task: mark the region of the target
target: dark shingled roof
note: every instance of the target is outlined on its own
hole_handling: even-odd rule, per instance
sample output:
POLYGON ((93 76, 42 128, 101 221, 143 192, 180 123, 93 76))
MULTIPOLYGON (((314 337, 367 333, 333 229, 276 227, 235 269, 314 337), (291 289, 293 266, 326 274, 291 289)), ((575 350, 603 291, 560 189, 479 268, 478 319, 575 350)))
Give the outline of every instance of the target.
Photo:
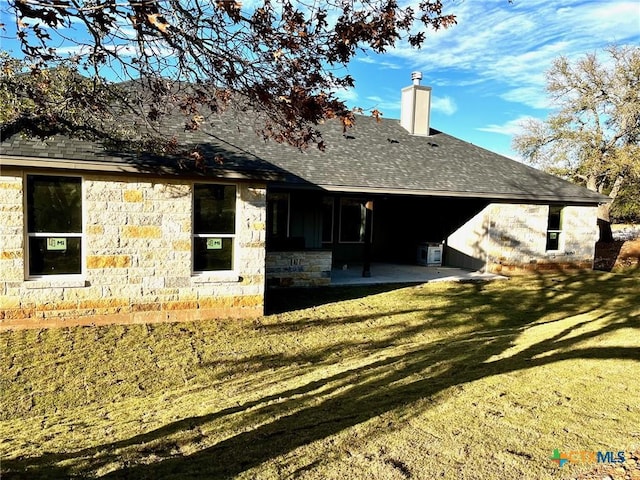
POLYGON ((240 122, 235 114, 214 115, 200 131, 184 131, 184 119, 177 116, 168 120, 163 127, 169 136, 175 135, 181 145, 198 146, 205 154, 208 166, 205 173, 195 171, 176 159, 149 155, 107 146, 100 143, 58 136, 43 141, 14 135, 1 141, 0 165, 45 166, 83 170, 134 171, 183 175, 195 174, 218 177, 262 179, 281 185, 316 188, 348 192, 477 197, 500 200, 559 202, 581 204, 594 204, 606 202, 608 198, 487 150, 433 129, 430 136, 413 136, 401 127, 398 120, 378 120, 358 115, 355 126, 344 134, 339 121, 330 121, 321 126, 326 147, 324 152, 312 146, 304 151, 272 141, 264 141, 251 126, 252 120, 245 115, 240 122), (223 158, 222 165, 212 160, 217 154, 223 158))

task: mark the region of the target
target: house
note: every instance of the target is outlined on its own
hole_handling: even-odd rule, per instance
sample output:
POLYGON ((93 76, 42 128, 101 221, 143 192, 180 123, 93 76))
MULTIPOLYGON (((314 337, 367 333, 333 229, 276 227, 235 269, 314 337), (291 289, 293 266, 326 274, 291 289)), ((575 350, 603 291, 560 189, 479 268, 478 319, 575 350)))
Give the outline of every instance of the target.
POLYGON ((361 263, 364 275, 374 275, 369 262, 414 263, 432 252, 442 253, 447 265, 496 272, 573 267, 591 269, 597 232, 596 209, 607 198, 431 128, 429 121, 431 89, 415 82, 403 90, 401 121, 358 117, 355 127, 345 133, 337 122, 327 122, 322 128, 327 150, 301 150, 261 139, 242 119, 229 115, 216 116, 203 130, 185 132, 180 119, 172 119, 166 127, 181 143, 199 148, 207 158, 222 158, 223 162, 211 162, 204 171, 161 157, 116 148, 99 142, 56 136, 43 141, 14 135, 3 139, 0 155, 0 327, 143 322, 262 315, 266 285, 330 285, 332 267, 361 263))

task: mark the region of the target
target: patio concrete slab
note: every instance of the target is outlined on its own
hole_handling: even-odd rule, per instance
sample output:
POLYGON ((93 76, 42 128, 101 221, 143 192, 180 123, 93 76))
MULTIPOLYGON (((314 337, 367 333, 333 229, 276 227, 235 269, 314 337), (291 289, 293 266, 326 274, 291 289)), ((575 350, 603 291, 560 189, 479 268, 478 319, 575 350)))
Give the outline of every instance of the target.
POLYGON ((331 286, 337 286, 406 283, 424 283, 440 281, 489 281, 508 278, 500 275, 475 271, 470 271, 453 267, 430 267, 415 265, 406 265, 379 263, 375 263, 371 265, 371 277, 362 277, 362 265, 352 265, 345 269, 333 269, 331 273, 331 286))

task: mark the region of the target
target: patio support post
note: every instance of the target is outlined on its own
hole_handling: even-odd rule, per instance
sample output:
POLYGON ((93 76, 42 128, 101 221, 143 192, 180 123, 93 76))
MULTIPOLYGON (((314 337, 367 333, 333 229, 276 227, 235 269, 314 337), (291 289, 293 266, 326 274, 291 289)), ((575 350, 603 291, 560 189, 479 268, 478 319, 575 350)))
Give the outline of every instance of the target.
POLYGON ((372 226, 373 204, 373 200, 368 200, 365 205, 365 225, 364 238, 363 269, 362 276, 366 278, 371 277, 371 248, 372 226))

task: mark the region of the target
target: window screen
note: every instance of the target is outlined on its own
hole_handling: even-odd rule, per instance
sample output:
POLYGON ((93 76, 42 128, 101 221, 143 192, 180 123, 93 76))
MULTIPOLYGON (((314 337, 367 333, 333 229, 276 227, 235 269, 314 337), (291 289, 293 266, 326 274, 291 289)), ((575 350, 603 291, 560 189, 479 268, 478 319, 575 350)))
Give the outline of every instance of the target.
POLYGON ((82 236, 82 183, 80 177, 27 175, 27 224, 29 268, 29 276, 65 274, 81 274, 82 236))
POLYGON ((193 237, 194 272, 232 270, 234 266, 233 262, 235 238, 236 212, 236 187, 232 185, 213 185, 203 184, 194 186, 194 214, 193 237))

